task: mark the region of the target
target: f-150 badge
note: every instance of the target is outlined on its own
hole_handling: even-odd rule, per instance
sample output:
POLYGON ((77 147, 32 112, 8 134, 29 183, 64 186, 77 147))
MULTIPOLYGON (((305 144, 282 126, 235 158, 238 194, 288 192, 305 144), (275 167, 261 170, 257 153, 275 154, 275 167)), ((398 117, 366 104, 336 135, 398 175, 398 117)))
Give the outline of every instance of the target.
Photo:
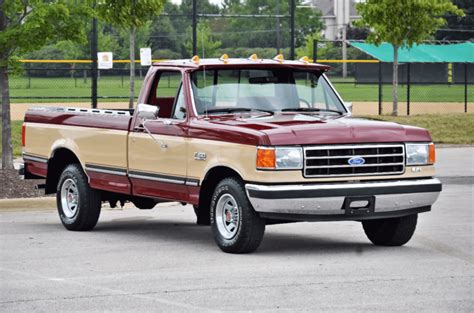
POLYGON ((206 153, 202 152, 195 152, 194 154, 194 158, 195 160, 199 160, 203 161, 206 160, 206 153))

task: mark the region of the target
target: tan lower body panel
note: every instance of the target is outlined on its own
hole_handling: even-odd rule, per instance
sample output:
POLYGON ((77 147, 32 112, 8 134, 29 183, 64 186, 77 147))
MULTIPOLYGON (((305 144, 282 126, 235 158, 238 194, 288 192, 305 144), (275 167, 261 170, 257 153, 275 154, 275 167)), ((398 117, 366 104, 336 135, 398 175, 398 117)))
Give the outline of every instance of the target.
POLYGON ((33 123, 26 123, 26 144, 23 152, 29 154, 40 156, 49 159, 57 149, 65 149, 69 150, 76 155, 88 176, 91 187, 112 192, 126 193, 130 193, 130 183, 126 176, 127 166, 127 131, 73 126, 33 123))
POLYGON ((280 171, 272 170, 268 171, 256 170, 256 162, 257 148, 254 146, 236 144, 216 141, 188 138, 188 177, 196 178, 202 181, 209 170, 218 166, 223 166, 231 168, 235 171, 246 181, 265 183, 300 183, 341 181, 366 180, 404 179, 409 178, 432 177, 435 173, 434 166, 419 166, 413 167, 407 166, 404 174, 392 175, 368 176, 346 177, 320 178, 305 178, 302 174, 302 170, 280 171), (205 157, 205 160, 195 158, 196 152, 205 157))
MULTIPOLYGON (((238 173, 245 181, 265 183, 303 183, 397 179, 429 177, 434 176, 435 171, 433 166, 421 166, 413 167, 407 166, 404 174, 394 175, 326 178, 304 178, 301 170, 283 171, 262 171, 256 169, 256 158, 257 148, 253 146, 210 140, 172 136, 159 135, 158 139, 167 146, 164 150, 144 134, 135 137, 136 142, 141 147, 134 147, 143 155, 139 157, 135 154, 134 158, 140 158, 139 162, 135 162, 132 169, 159 175, 174 176, 183 180, 184 185, 193 180, 202 183, 209 171, 216 167, 227 167, 238 173)), ((23 152, 49 159, 54 149, 63 148, 71 150, 79 159, 84 168, 89 165, 98 167, 102 166, 128 173, 127 151, 127 131, 33 123, 26 123, 26 146, 23 152)), ((113 182, 114 173, 102 172, 103 181, 100 188, 119 192, 126 189, 126 180, 113 182), (109 184, 106 180, 111 180, 109 184)), ((126 178, 126 175, 118 175, 126 178)))

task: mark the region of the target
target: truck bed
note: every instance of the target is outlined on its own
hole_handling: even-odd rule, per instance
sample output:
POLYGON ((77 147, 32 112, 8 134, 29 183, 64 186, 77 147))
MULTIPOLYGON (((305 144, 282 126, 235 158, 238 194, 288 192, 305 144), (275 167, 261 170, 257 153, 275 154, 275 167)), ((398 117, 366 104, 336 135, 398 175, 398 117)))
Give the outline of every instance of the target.
POLYGON ((130 181, 126 175, 110 175, 105 170, 99 171, 94 169, 111 167, 122 170, 126 174, 127 166, 127 142, 129 129, 132 118, 133 110, 90 109, 67 107, 36 107, 27 111, 25 118, 25 139, 24 156, 26 172, 45 178, 48 170, 47 162, 60 153, 70 153, 76 156, 89 177, 91 187, 110 191, 130 194, 130 181))

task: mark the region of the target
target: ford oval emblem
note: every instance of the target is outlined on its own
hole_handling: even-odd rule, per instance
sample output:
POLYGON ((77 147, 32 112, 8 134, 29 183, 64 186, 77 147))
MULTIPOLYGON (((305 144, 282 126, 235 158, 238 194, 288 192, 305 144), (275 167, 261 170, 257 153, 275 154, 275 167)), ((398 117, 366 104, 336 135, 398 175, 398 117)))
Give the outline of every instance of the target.
POLYGON ((363 157, 359 156, 353 156, 355 157, 351 157, 348 161, 348 164, 352 166, 364 165, 363 164, 365 163, 365 159, 363 157))

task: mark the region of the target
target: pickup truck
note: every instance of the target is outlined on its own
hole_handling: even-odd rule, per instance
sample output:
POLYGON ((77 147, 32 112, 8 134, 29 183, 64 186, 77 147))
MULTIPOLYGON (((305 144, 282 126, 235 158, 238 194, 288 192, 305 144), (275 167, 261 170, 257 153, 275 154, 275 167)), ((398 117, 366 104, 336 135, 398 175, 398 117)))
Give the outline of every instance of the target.
POLYGON ((140 209, 150 209, 160 202, 176 202, 193 205, 198 224, 210 225, 216 243, 222 251, 232 253, 246 253, 254 251, 262 241, 266 225, 299 221, 359 221, 368 238, 374 245, 399 246, 408 242, 415 231, 418 213, 430 211, 441 190, 441 182, 434 177, 435 148, 428 130, 420 128, 353 117, 350 110, 333 87, 325 74, 330 67, 301 60, 287 61, 280 57, 273 59, 235 59, 224 56, 217 59, 192 59, 161 62, 151 66, 144 80, 136 108, 129 110, 86 109, 63 107, 34 107, 26 112, 22 135, 25 178, 45 178, 45 194, 56 193, 59 216, 65 229, 78 231, 91 230, 98 221, 102 203, 109 202, 111 206, 131 202, 140 209))

